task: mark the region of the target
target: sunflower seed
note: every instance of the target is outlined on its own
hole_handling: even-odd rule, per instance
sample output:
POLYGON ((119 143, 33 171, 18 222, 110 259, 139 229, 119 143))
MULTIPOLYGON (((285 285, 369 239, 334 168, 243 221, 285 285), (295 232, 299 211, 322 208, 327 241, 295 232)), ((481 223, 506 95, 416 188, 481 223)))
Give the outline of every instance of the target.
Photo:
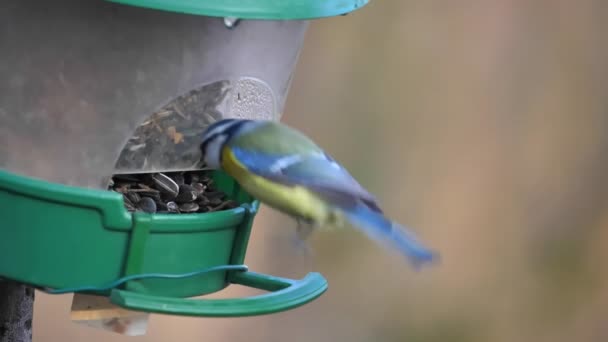
POLYGON ((210 199, 215 198, 221 198, 225 196, 225 194, 219 191, 211 190, 209 188, 207 189, 210 190, 205 192, 205 196, 210 199))
POLYGON ((155 198, 155 203, 157 208, 157 212, 168 212, 168 207, 166 203, 165 203, 161 200, 156 200, 155 198))
POLYGON ((141 196, 135 192, 133 192, 130 190, 128 190, 125 195, 131 203, 135 204, 139 202, 141 200, 141 196))
POLYGON ((184 181, 187 185, 188 184, 198 183, 200 178, 198 174, 196 173, 187 173, 185 174, 184 175, 184 181))
POLYGON ((223 202, 221 198, 212 198, 210 199, 209 200, 209 204, 214 207, 221 205, 223 202))
POLYGON ((179 213, 180 211, 178 206, 177 203, 170 201, 171 202, 167 202, 167 210, 170 212, 175 213, 179 213))
POLYGON ((198 200, 199 205, 203 205, 201 206, 208 205, 210 203, 209 199, 203 195, 198 198, 199 202, 198 200))
POLYGON ((183 212, 190 213, 195 212, 199 210, 199 205, 193 202, 188 202, 190 203, 184 203, 179 205, 179 210, 183 212))
POLYGON ((185 179, 183 173, 176 173, 172 175, 174 181, 179 185, 185 184, 185 179))
POLYGON ((184 203, 193 202, 197 197, 197 192, 192 186, 185 184, 183 184, 179 186, 179 192, 175 200, 178 203, 184 203))
POLYGON ((204 184, 200 183, 192 183, 193 190, 194 189, 197 193, 197 197, 203 194, 207 188, 204 184))
POLYGON ((135 205, 131 202, 127 196, 123 194, 123 199, 125 207, 128 211, 135 211, 136 209, 135 205))
POLYGON ((152 198, 148 197, 142 197, 140 201, 137 203, 137 207, 143 211, 149 213, 154 213, 158 210, 156 204, 152 198))
POLYGON ((168 176, 162 173, 159 173, 152 175, 152 179, 157 188, 161 191, 166 198, 170 199, 174 199, 178 195, 179 189, 179 185, 172 179, 168 176))
POLYGON ((160 201, 160 191, 158 190, 147 188, 149 189, 129 189, 128 192, 133 193, 135 193, 142 197, 150 197, 156 199, 157 197, 160 201))

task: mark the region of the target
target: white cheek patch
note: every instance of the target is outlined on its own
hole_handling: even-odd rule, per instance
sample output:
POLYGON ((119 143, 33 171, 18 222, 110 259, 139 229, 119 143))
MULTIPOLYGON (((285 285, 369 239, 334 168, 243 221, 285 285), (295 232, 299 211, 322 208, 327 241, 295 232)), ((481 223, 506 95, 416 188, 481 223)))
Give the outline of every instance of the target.
POLYGON ((221 169, 221 151, 225 141, 226 141, 227 137, 226 135, 219 135, 207 144, 204 158, 206 166, 215 169, 221 169))

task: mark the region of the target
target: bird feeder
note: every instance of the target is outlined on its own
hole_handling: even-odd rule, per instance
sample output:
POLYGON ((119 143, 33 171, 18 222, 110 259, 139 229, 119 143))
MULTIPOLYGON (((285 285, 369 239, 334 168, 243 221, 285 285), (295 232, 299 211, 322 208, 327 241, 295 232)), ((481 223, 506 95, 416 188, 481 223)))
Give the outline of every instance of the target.
POLYGON ((366 4, 367 0, 148 0, 86 1, 64 0, 49 2, 25 0, 6 3, 0 13, 2 56, 0 72, 0 220, 0 276, 46 290, 65 289, 107 297, 115 304, 130 310, 192 316, 241 316, 266 314, 294 308, 315 299, 327 289, 327 282, 319 273, 311 273, 299 281, 251 272, 243 266, 249 235, 259 203, 239 187, 232 178, 220 172, 208 173, 219 189, 239 205, 231 209, 213 212, 177 215, 126 211, 122 194, 106 190, 112 175, 195 170, 199 167, 201 133, 208 124, 225 117, 279 120, 309 19, 346 14, 366 4), (222 290, 233 283, 269 291, 261 296, 229 299, 189 299, 222 290), (137 278, 142 274, 165 274, 165 278, 137 278))

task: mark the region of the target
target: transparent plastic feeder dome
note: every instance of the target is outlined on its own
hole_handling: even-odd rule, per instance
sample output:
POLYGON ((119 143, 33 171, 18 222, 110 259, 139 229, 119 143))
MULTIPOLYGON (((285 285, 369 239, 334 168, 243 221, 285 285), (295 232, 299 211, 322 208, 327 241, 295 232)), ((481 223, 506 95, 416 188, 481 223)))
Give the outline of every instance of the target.
POLYGON ((3 49, 0 66, 0 169, 49 181, 92 188, 105 188, 110 174, 122 173, 195 169, 200 157, 198 146, 201 133, 209 123, 223 117, 280 119, 290 82, 307 27, 307 21, 296 19, 337 15, 355 9, 362 1, 119 1, 54 1, 50 3, 29 0, 3 6, 0 16, 4 33, 1 39, 3 49), (248 20, 249 18, 265 18, 294 20, 248 20), (242 17, 230 17, 231 12, 242 17))

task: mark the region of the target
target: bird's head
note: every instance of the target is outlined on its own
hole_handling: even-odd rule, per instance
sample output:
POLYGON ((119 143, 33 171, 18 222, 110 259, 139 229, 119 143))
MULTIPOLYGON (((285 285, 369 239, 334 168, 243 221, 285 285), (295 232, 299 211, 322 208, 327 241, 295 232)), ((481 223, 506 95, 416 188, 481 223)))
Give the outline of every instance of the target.
POLYGON ((202 154, 202 160, 208 168, 219 169, 221 160, 221 151, 225 143, 229 140, 230 136, 229 134, 230 128, 238 124, 240 120, 234 119, 223 119, 213 123, 207 127, 202 136, 202 141, 200 146, 202 154))
POLYGON ((202 160, 208 168, 217 169, 221 169, 221 155, 223 147, 235 136, 257 125, 257 121, 252 120, 227 118, 217 121, 208 126, 202 136, 202 141, 200 146, 202 154, 202 160))

